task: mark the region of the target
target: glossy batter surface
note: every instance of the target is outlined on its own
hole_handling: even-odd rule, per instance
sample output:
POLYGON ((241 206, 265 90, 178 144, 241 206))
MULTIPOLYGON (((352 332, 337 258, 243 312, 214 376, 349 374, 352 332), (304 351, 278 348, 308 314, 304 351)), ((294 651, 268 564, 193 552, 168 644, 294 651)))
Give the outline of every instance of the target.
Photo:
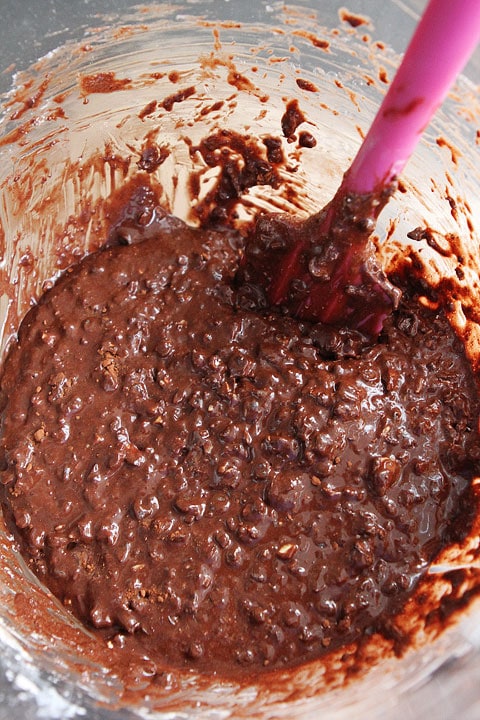
POLYGON ((117 645, 141 650, 159 666, 189 667, 226 676, 301 663, 368 634, 383 633, 438 550, 469 529, 469 482, 476 470, 478 401, 473 379, 460 345, 445 319, 406 300, 388 322, 378 343, 366 347, 355 333, 324 333, 322 328, 250 307, 251 296, 231 284, 239 261, 235 238, 226 233, 195 231, 157 211, 157 219, 141 242, 111 247, 88 257, 66 273, 27 315, 6 361, 2 377, 1 500, 7 516, 32 569, 78 617, 117 645))

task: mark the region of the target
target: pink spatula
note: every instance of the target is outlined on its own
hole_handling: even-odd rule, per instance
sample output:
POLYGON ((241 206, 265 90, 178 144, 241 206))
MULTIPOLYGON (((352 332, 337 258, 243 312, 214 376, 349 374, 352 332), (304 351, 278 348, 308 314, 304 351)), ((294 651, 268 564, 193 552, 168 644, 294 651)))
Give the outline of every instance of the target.
POLYGON ((396 181, 413 151, 422 133, 480 39, 480 0, 430 0, 385 98, 358 152, 332 201, 320 212, 304 221, 295 221, 280 215, 261 216, 246 244, 245 254, 239 275, 241 282, 262 287, 270 304, 283 306, 292 314, 300 318, 353 328, 375 338, 381 330, 385 319, 398 302, 399 294, 376 264, 370 237, 379 214, 396 188, 396 181))

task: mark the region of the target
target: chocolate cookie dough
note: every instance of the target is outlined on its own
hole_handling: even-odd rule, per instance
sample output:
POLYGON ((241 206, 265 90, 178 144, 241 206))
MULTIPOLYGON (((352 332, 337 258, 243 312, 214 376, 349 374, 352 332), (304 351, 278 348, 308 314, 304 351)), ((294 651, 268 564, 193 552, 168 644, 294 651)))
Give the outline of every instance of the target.
POLYGON ((470 480, 478 470, 478 400, 475 383, 460 343, 442 314, 422 307, 407 291, 376 344, 367 343, 354 331, 331 330, 253 306, 251 294, 233 284, 242 244, 233 233, 195 230, 151 206, 146 216, 117 229, 107 247, 70 268, 27 314, 6 360, 1 381, 2 417, 0 449, 2 506, 30 568, 75 615, 115 646, 139 650, 158 667, 184 667, 228 677, 299 664, 375 633, 387 633, 391 617, 400 611, 439 550, 467 533, 470 521, 470 480))

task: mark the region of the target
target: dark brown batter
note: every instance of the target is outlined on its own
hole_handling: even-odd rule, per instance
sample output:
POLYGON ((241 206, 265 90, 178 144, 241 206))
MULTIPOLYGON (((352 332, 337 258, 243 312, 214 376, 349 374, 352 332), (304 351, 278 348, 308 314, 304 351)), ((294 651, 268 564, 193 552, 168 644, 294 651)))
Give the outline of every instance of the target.
POLYGON ((145 212, 132 213, 110 240, 110 246, 69 269, 26 316, 5 364, 2 380, 1 497, 4 510, 32 569, 75 614, 116 646, 140 649, 159 666, 188 667, 225 676, 297 664, 374 633, 387 633, 391 616, 399 611, 438 550, 469 531, 470 478, 478 471, 478 393, 459 341, 442 315, 420 307, 406 292, 400 308, 387 320, 378 344, 366 345, 357 332, 329 330, 251 306, 252 296, 232 284, 239 261, 239 239, 231 233, 196 231, 155 209, 149 192, 139 193, 145 212))

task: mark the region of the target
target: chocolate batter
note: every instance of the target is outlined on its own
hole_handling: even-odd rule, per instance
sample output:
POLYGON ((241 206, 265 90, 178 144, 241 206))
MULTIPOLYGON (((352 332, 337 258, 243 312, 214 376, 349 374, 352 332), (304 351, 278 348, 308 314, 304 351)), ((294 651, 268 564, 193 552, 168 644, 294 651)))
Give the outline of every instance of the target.
POLYGON ((139 650, 157 666, 187 667, 227 677, 298 664, 375 633, 388 633, 389 621, 403 606, 439 549, 467 534, 470 521, 470 480, 478 470, 478 399, 474 380, 460 344, 443 315, 424 308, 406 290, 400 307, 387 321, 378 343, 370 344, 356 331, 327 329, 256 307, 251 293, 233 283, 242 247, 234 233, 194 230, 159 210, 148 190, 139 189, 106 247, 67 271, 27 315, 5 363, 2 379, 1 498, 4 511, 32 569, 76 616, 115 646, 139 650))

